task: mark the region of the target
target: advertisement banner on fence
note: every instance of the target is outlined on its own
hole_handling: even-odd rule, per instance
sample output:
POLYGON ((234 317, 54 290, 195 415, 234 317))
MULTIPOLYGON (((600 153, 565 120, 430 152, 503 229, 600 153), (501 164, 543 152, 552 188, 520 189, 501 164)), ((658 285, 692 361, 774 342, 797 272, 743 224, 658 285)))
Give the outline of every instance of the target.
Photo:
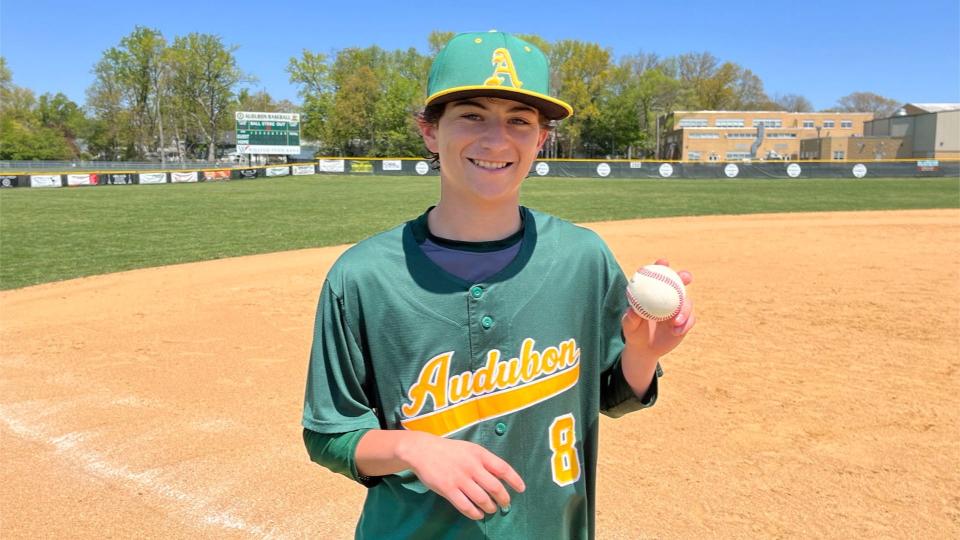
POLYGON ((289 167, 266 167, 266 176, 271 177, 284 176, 289 175, 289 167))
POLYGON ((50 187, 55 188, 61 187, 61 177, 58 175, 30 175, 30 186, 34 188, 46 188, 50 187))
POLYGON ((116 185, 121 185, 132 184, 134 183, 132 174, 109 174, 104 176, 103 181, 105 184, 116 185))
POLYGON ((155 173, 143 173, 139 174, 139 184, 162 184, 166 183, 166 173, 160 172, 155 173))
POLYGON ((205 181, 215 181, 230 180, 230 170, 219 170, 217 171, 204 171, 203 173, 205 181))
POLYGON ((95 174, 67 174, 67 186, 81 186, 98 185, 98 176, 95 174))
POLYGON ((19 178, 15 175, 0 175, 0 188, 10 188, 19 186, 19 178))
POLYGON ((195 171, 191 172, 171 172, 171 183, 193 183, 198 182, 198 173, 195 171))
POLYGON ((934 172, 938 171, 939 167, 939 160, 917 160, 917 168, 918 172, 934 172))
POLYGON ((373 166, 371 162, 367 161, 351 160, 350 172, 355 173, 373 173, 373 166))
POLYGON ((241 178, 250 179, 258 177, 258 169, 239 169, 238 173, 241 178))
POLYGON ((318 171, 321 172, 341 172, 341 173, 345 171, 345 160, 339 159, 341 160, 318 160, 318 171))
POLYGON ((402 160, 382 160, 382 170, 387 171, 402 171, 402 160))
POLYGON ((310 175, 315 174, 315 169, 313 165, 292 165, 292 175, 310 175))

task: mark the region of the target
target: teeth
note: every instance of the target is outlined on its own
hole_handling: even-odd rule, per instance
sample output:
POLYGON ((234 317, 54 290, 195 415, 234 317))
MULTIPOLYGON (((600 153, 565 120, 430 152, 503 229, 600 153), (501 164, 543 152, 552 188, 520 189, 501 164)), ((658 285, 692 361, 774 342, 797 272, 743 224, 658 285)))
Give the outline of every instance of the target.
POLYGON ((472 159, 471 161, 475 164, 483 168, 490 169, 500 169, 506 167, 510 162, 494 162, 490 161, 476 160, 472 159))

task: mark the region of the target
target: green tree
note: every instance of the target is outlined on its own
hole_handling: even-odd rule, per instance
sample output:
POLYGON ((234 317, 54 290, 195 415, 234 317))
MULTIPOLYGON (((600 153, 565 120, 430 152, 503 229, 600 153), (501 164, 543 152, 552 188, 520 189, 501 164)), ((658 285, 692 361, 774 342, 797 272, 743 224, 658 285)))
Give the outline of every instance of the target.
POLYGON ((374 70, 369 66, 361 65, 340 77, 337 94, 335 94, 329 118, 328 135, 331 143, 341 150, 342 155, 363 155, 369 147, 376 127, 373 122, 379 89, 374 70))
POLYGON ((374 108, 374 121, 377 129, 370 155, 383 157, 390 156, 408 156, 417 155, 423 152, 423 144, 413 116, 422 106, 426 92, 426 83, 429 67, 429 59, 411 48, 404 51, 395 51, 389 54, 382 79, 381 93, 374 108))
POLYGON ((647 53, 640 51, 636 53, 623 56, 620 61, 621 66, 629 70, 632 76, 638 77, 650 70, 657 69, 663 72, 663 63, 659 56, 655 53, 647 53))
POLYGON ((382 91, 383 79, 387 72, 387 53, 377 45, 365 48, 350 48, 339 50, 330 68, 330 77, 333 87, 333 93, 328 112, 326 130, 327 142, 341 154, 350 156, 363 155, 369 152, 375 139, 375 134, 381 127, 374 125, 377 103, 382 91))
POLYGON ((95 158, 110 160, 130 159, 135 158, 133 123, 130 110, 126 107, 124 93, 119 77, 115 73, 116 67, 114 63, 102 58, 94 67, 94 82, 87 90, 86 104, 92 115, 88 139, 88 150, 95 158))
POLYGON ((13 118, 2 118, 0 122, 0 159, 7 160, 63 160, 72 159, 77 157, 61 133, 54 129, 30 124, 13 118))
POLYGON ((75 157, 81 154, 80 150, 79 139, 85 138, 88 133, 88 120, 82 109, 74 102, 61 93, 54 95, 47 93, 39 97, 35 112, 38 122, 42 127, 51 129, 62 134, 75 157))
MULTIPOLYGON (((712 88, 710 82, 716 74, 719 67, 719 60, 709 52, 687 53, 679 55, 673 62, 675 66, 675 77, 680 81, 682 90, 681 107, 689 110, 708 109, 710 104, 716 100, 716 88, 712 88)), ((715 82, 712 86, 716 86, 715 82)))
POLYGON ((118 46, 108 49, 94 69, 95 81, 87 96, 93 93, 92 99, 99 102, 106 100, 118 101, 118 105, 128 113, 126 119, 130 124, 130 130, 114 130, 116 136, 121 132, 132 139, 123 141, 122 145, 133 149, 133 157, 144 159, 164 145, 162 108, 168 71, 166 51, 166 40, 158 30, 137 26, 130 34, 122 38, 118 46), (99 91, 111 92, 109 96, 96 96, 99 91))
POLYGON ((632 153, 632 147, 641 147, 647 137, 641 126, 642 107, 641 102, 641 89, 638 78, 634 77, 629 66, 620 65, 610 68, 608 90, 598 98, 597 103, 599 113, 586 127, 583 136, 585 149, 591 157, 607 156, 618 157, 632 153))
POLYGON ((238 47, 225 47, 220 37, 208 34, 193 33, 176 38, 170 50, 172 90, 177 107, 181 112, 182 120, 190 120, 192 128, 198 131, 207 147, 206 158, 210 162, 216 159, 216 149, 222 130, 230 128, 232 107, 236 90, 241 83, 253 82, 254 78, 242 72, 237 65, 234 53, 238 47))
POLYGON ((326 93, 333 90, 329 71, 328 56, 322 53, 314 53, 304 48, 301 58, 290 57, 286 71, 290 74, 290 82, 299 85, 298 93, 302 96, 326 93))
POLYGON ((49 104, 53 99, 48 95, 43 96, 44 109, 40 112, 32 90, 14 85, 12 72, 7 65, 5 58, 0 57, 0 160, 26 160, 43 159, 54 160, 71 159, 77 157, 77 151, 69 145, 63 129, 68 125, 72 128, 80 126, 81 122, 76 117, 79 108, 60 93, 57 98, 58 114, 54 119, 54 107, 49 104), (42 121, 44 114, 48 115, 48 123, 42 121))
POLYGON ((300 58, 290 57, 286 71, 289 75, 290 82, 298 86, 298 95, 303 99, 301 123, 301 133, 304 138, 323 142, 328 139, 325 129, 331 106, 334 87, 330 77, 328 58, 324 53, 314 53, 304 48, 300 58))
POLYGON ((774 110, 778 108, 776 104, 772 102, 765 92, 762 80, 750 70, 734 64, 737 75, 733 84, 733 95, 732 108, 740 110, 774 110))
POLYGON ((675 109, 677 104, 681 98, 681 90, 679 81, 668 76, 659 67, 655 68, 646 69, 637 77, 640 123, 645 135, 639 143, 641 154, 651 156, 655 155, 657 151, 657 144, 663 139, 666 126, 661 120, 669 112, 675 109))
POLYGON ((667 64, 675 67, 675 75, 681 84, 682 91, 681 106, 688 110, 750 110, 771 108, 771 102, 764 91, 762 80, 750 70, 731 62, 722 62, 709 52, 683 53, 667 64))
POLYGON ((771 101, 780 109, 789 112, 810 112, 814 111, 812 103, 808 99, 801 95, 793 94, 786 94, 782 95, 775 95, 771 101))
MULTIPOLYGON (((553 73, 552 87, 555 93, 560 96, 572 106, 575 112, 574 116, 562 122, 557 129, 557 137, 563 156, 574 157, 584 153, 583 136, 593 123, 600 121, 600 105, 611 91, 608 85, 610 76, 611 52, 594 43, 588 43, 575 40, 563 40, 554 44, 550 49, 549 58, 553 73)), ((594 146, 602 146, 599 142, 594 146)))
MULTIPOLYGON (((12 73, 7 64, 5 57, 0 56, 0 98, 6 98, 6 97, 12 86, 12 73)), ((2 106, 2 102, 0 102, 0 106, 2 106)))
POLYGON ((891 116, 900 108, 900 102, 871 92, 854 92, 840 98, 837 103, 836 110, 844 112, 873 112, 877 118, 883 118, 891 116))
POLYGON ((6 64, 6 59, 0 56, 0 110, 5 118, 13 118, 21 120, 32 120, 34 107, 36 102, 33 92, 31 90, 17 86, 13 82, 12 72, 6 64))
POLYGON ((421 152, 422 143, 419 138, 413 117, 424 98, 429 59, 412 48, 404 51, 389 51, 373 46, 365 48, 349 48, 338 51, 332 61, 323 55, 304 51, 300 58, 291 58, 287 68, 291 81, 299 85, 299 93, 304 100, 303 136, 321 141, 323 152, 331 154, 384 156, 391 155, 414 155, 421 152))
POLYGON ((431 58, 441 51, 443 47, 457 34, 454 32, 433 30, 428 37, 428 42, 431 58))
POLYGON ((235 108, 236 111, 272 112, 295 113, 300 109, 294 104, 287 100, 275 101, 267 91, 262 89, 256 92, 252 92, 248 89, 244 88, 237 93, 235 108))

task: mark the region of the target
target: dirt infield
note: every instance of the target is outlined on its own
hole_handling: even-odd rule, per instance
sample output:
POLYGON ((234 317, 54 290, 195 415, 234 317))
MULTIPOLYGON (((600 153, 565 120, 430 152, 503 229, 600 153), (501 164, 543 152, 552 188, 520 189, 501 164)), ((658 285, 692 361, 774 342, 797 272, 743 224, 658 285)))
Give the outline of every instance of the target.
MULTIPOLYGON (((960 210, 935 210, 664 219, 591 225, 607 240, 627 270, 661 256, 693 272, 699 324, 682 349, 665 359, 661 398, 656 407, 618 420, 602 419, 598 513, 599 538, 806 537, 960 538, 960 210)), ((0 292, 0 536, 4 538, 351 537, 364 489, 309 463, 301 443, 299 421, 313 314, 322 277, 343 248, 328 248, 142 270, 0 292)))

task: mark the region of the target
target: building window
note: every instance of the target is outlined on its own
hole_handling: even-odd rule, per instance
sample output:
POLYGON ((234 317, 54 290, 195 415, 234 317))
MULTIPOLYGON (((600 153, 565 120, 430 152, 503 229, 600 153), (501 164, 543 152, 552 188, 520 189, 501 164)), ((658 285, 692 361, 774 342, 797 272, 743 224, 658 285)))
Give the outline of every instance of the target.
POLYGON ((743 119, 719 119, 719 118, 715 120, 715 126, 719 128, 741 128, 745 125, 743 119))
POLYGON ((782 127, 782 120, 778 119, 753 119, 753 126, 756 127, 763 126, 769 128, 778 128, 782 127))
POLYGON ((815 121, 813 120, 803 120, 802 128, 811 129, 815 128, 815 121))
POLYGON ((841 128, 846 129, 852 129, 853 127, 853 122, 849 120, 841 120, 841 128))
POLYGON ((684 118, 678 122, 677 127, 681 128, 702 127, 708 127, 708 119, 684 118))
POLYGON ((797 133, 781 132, 769 132, 765 134, 767 138, 777 139, 792 138, 797 138, 797 133))
POLYGON ((687 160, 691 161, 699 161, 701 158, 701 153, 697 151, 690 151, 692 152, 688 152, 687 160))
POLYGON ((688 137, 691 139, 719 139, 719 133, 705 133, 691 132, 688 137))
POLYGON ((756 139, 756 133, 746 132, 734 132, 732 133, 726 133, 726 137, 730 139, 756 139))
POLYGON ((834 128, 835 126, 835 121, 833 120, 824 120, 823 124, 823 128, 834 128))
POLYGON ((737 161, 745 159, 749 159, 751 155, 749 152, 726 152, 726 161, 737 161))
POLYGON ((833 154, 833 159, 836 160, 843 160, 844 158, 844 151, 834 151, 833 154))

